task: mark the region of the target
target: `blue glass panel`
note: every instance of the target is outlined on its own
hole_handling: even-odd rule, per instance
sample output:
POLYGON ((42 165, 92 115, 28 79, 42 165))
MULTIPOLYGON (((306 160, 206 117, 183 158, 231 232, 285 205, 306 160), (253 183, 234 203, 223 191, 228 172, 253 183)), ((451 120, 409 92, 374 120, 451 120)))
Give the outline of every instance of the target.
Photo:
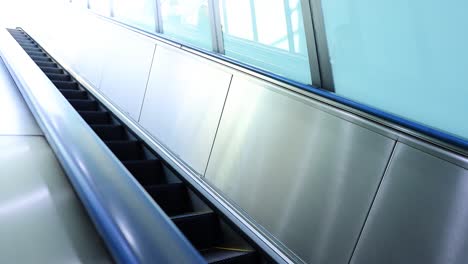
POLYGON ((151 32, 155 31, 155 0, 134 0, 130 1, 126 0, 113 0, 113 14, 115 18, 131 25, 151 32))
POLYGON ((322 1, 327 36, 335 84, 336 93, 351 99, 455 135, 468 139, 468 125, 466 121, 468 113, 468 75, 466 71, 468 67, 468 37, 463 30, 468 27, 467 1, 452 0, 441 2, 422 0, 401 0, 385 1, 363 0, 334 0, 332 1, 322 1))
POLYGON ((207 0, 161 0, 161 12, 163 24, 163 33, 168 36, 180 41, 189 43, 198 47, 203 48, 208 50, 212 50, 211 29, 210 29, 208 5, 207 0))
POLYGON ((312 82, 310 72, 300 0, 219 0, 220 6, 225 52, 227 56, 291 79, 308 84, 312 82))

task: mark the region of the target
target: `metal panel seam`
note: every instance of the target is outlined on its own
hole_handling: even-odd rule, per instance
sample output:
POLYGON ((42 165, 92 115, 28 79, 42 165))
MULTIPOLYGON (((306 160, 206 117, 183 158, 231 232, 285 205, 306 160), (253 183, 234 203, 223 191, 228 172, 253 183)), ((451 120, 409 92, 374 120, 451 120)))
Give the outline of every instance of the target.
POLYGON ((379 182, 372 200, 365 218, 360 231, 357 238, 354 246, 349 258, 348 264, 350 264, 362 234, 369 216, 374 203, 384 178, 394 157, 395 151, 397 146, 399 142, 395 140, 392 149, 391 154, 386 165, 382 174, 382 176, 379 182))
POLYGON ((225 98, 221 112, 218 122, 218 123, 213 140, 210 151, 208 157, 207 163, 204 171, 202 175, 203 179, 204 178, 209 164, 214 146, 216 142, 216 139, 221 122, 223 114, 228 97, 232 82, 234 76, 231 74, 230 82, 229 83, 225 98))
POLYGON ((145 91, 142 100, 139 113, 137 122, 140 122, 141 115, 143 107, 145 100, 146 95, 148 88, 149 81, 150 79, 153 66, 154 62, 155 54, 157 47, 156 43, 154 46, 154 48, 151 63, 150 68, 148 74, 147 81, 145 87, 145 91))

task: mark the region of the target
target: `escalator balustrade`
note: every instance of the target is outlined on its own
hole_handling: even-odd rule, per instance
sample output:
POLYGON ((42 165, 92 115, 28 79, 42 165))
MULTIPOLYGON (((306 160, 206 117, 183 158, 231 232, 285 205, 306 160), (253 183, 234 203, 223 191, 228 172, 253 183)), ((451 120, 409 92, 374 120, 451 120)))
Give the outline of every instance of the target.
POLYGON ((205 259, 209 263, 264 263, 269 262, 263 254, 243 238, 239 231, 223 221, 221 216, 188 187, 187 183, 177 175, 151 150, 120 121, 70 75, 30 37, 24 31, 17 29, 9 29, 10 33, 74 108, 96 133, 163 210, 205 259))

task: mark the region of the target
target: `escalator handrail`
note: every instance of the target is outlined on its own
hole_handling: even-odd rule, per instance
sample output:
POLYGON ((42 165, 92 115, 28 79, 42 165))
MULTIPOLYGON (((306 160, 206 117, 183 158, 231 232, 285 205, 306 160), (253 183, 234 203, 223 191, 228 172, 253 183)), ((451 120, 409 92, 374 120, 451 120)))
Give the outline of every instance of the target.
POLYGON ((90 217, 107 246, 115 261, 119 263, 204 263, 204 260, 161 209, 142 188, 128 171, 71 106, 53 84, 13 38, 7 30, 0 30, 0 55, 17 85, 28 106, 36 119, 90 217))

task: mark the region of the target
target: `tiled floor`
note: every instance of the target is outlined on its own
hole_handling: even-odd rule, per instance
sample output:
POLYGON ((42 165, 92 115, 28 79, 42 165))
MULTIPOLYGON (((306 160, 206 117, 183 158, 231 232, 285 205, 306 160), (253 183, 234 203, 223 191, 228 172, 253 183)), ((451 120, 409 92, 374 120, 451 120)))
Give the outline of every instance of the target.
POLYGON ((107 263, 111 261, 103 244, 72 188, 55 156, 25 103, 3 63, 0 59, 0 253, 0 263, 107 263))

